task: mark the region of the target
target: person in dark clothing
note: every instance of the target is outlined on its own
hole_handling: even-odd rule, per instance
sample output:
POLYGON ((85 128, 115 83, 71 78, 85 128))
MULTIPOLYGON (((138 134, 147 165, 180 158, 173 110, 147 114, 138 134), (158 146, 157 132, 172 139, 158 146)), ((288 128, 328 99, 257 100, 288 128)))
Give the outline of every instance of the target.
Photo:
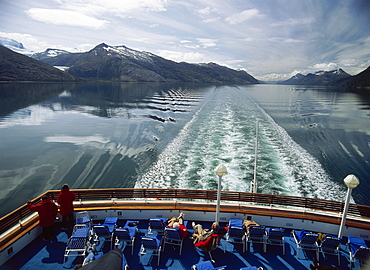
POLYGON ((28 201, 28 206, 30 211, 38 212, 39 216, 39 224, 43 229, 43 240, 47 241, 51 239, 55 235, 54 230, 54 221, 58 211, 58 207, 55 204, 55 203, 49 200, 48 196, 44 195, 42 198, 41 204, 33 205, 31 201, 28 201))
POLYGON ((76 197, 74 193, 70 190, 68 184, 64 184, 58 196, 57 201, 57 202, 60 206, 60 213, 62 217, 62 228, 63 230, 67 230, 68 228, 73 227, 74 222, 74 218, 73 214, 74 210, 73 201, 74 201, 76 197))

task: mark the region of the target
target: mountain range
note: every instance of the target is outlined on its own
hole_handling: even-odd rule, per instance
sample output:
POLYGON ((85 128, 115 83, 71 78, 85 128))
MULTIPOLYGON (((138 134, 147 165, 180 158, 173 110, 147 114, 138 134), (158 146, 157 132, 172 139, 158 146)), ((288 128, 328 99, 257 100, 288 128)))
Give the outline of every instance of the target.
MULTIPOLYGON (((12 81, 19 80, 42 81, 91 80, 145 82, 153 82, 170 81, 245 84, 256 84, 261 83, 245 71, 231 69, 214 63, 200 64, 192 64, 184 62, 174 62, 151 53, 134 50, 124 46, 110 46, 104 43, 98 45, 89 51, 74 53, 58 49, 51 49, 38 53, 31 53, 20 43, 14 40, 4 38, 0 38, 0 81, 12 81)), ((278 82, 278 84, 342 86, 347 87, 370 87, 370 67, 359 74, 352 76, 341 69, 330 71, 320 71, 304 75, 299 73, 286 81, 278 82)))
POLYGON ((32 55, 33 58, 54 66, 64 67, 69 74, 86 79, 95 79, 102 80, 158 82, 163 81, 200 82, 219 83, 250 84, 256 84, 260 82, 244 71, 231 69, 214 63, 202 64, 191 64, 184 62, 179 63, 169 60, 148 52, 137 51, 124 46, 110 46, 103 43, 98 45, 90 51, 82 53, 72 53, 60 50, 49 49, 44 52, 32 55))
POLYGON ((336 70, 328 71, 319 71, 314 73, 310 73, 305 75, 299 73, 295 75, 289 79, 284 81, 278 82, 278 84, 291 85, 319 85, 330 86, 353 87, 370 87, 370 66, 367 69, 360 73, 354 76, 352 76, 344 71, 344 70, 340 68, 336 70))
POLYGON ((299 73, 289 79, 285 81, 280 82, 279 84, 296 85, 329 85, 334 81, 340 79, 351 77, 351 75, 347 73, 343 70, 339 68, 339 69, 331 71, 319 71, 314 73, 310 73, 306 75, 301 74, 299 73))
POLYGON ((0 81, 72 81, 81 80, 81 79, 60 70, 50 65, 29 57, 25 55, 15 52, 3 46, 0 46, 0 81))

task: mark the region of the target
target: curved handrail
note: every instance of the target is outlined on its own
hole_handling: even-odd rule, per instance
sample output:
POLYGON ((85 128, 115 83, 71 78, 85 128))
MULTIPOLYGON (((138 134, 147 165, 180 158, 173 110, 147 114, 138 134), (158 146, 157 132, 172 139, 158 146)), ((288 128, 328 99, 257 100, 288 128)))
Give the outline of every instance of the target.
MULTIPOLYGON (((188 200, 198 200, 215 201, 217 197, 217 191, 213 190, 198 190, 176 189, 146 189, 124 188, 110 188, 108 189, 74 189, 73 191, 76 195, 77 200, 83 201, 88 200, 129 199, 165 199, 188 200)), ((343 202, 325 200, 321 199, 279 195, 229 191, 221 191, 221 200, 231 202, 255 204, 268 206, 302 208, 306 210, 311 210, 329 212, 340 214, 343 210, 344 206, 343 202)), ((0 233, 2 233, 22 220, 31 214, 26 203, 17 209, 1 218, 0 219, 0 233)), ((348 212, 349 216, 363 217, 370 218, 370 206, 354 204, 350 204, 348 212)), ((52 200, 56 200, 59 190, 50 190, 32 200, 33 203, 38 203, 43 195, 48 195, 52 200)))

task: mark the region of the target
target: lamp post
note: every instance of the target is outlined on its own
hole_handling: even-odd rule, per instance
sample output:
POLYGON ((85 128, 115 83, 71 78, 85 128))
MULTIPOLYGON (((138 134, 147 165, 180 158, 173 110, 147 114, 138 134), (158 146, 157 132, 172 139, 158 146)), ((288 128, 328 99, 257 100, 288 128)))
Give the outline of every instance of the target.
POLYGON ((227 173, 227 169, 226 168, 223 164, 220 164, 216 167, 215 172, 218 176, 218 182, 217 199, 216 214, 215 218, 215 222, 219 222, 220 203, 221 184, 222 176, 223 176, 227 173))
POLYGON ((344 180, 344 182, 348 188, 345 203, 345 205, 341 222, 338 234, 338 237, 341 238, 342 236, 343 231, 343 227, 345 226, 347 211, 348 213, 349 202, 353 188, 355 188, 359 185, 360 181, 359 180, 355 175, 351 174, 347 176, 346 176, 344 180))

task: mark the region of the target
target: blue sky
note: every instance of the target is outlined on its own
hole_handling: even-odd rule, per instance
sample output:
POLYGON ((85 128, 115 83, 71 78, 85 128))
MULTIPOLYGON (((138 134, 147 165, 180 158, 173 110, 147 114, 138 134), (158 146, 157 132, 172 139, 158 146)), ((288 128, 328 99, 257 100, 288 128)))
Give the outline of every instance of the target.
POLYGON ((147 51, 178 62, 183 61, 194 63, 213 62, 236 69, 243 69, 258 79, 267 80, 287 79, 298 72, 305 73, 321 70, 332 70, 340 67, 349 73, 355 75, 370 66, 370 0, 364 0, 16 0, 0 0, 0 36, 14 39, 22 43, 28 49, 37 52, 50 48, 65 49, 69 51, 86 51, 103 42, 112 45, 123 45, 141 51, 147 51))

